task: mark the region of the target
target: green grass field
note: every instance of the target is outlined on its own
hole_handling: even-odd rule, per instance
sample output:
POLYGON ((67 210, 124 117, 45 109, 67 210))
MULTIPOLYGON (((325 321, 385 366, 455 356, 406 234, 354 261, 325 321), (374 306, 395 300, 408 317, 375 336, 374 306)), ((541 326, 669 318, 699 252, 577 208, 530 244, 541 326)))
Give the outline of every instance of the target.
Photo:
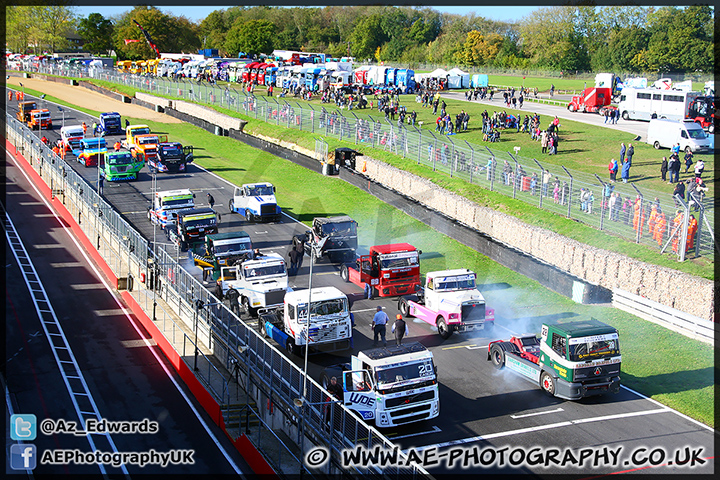
MULTIPOLYGON (((709 425, 714 426, 714 359, 712 347, 615 309, 606 307, 580 305, 489 259, 445 236, 335 177, 325 177, 225 137, 220 137, 188 124, 165 124, 142 120, 154 131, 186 144, 194 144, 197 163, 235 184, 261 180, 272 182, 278 189, 278 200, 286 212, 308 224, 315 215, 348 214, 359 222, 359 240, 362 247, 394 241, 408 241, 422 250, 422 272, 448 268, 465 267, 478 272, 478 281, 490 305, 495 308, 499 318, 522 331, 538 331, 541 323, 548 320, 592 317, 615 326, 620 332, 623 357, 622 380, 623 384, 709 425)), ((293 135, 303 132, 283 131, 285 140, 292 141, 293 135)), ((78 108, 96 116, 100 113, 78 108)), ((47 97, 52 101, 69 105, 56 99, 47 97)), ((141 120, 130 118, 131 123, 141 120)))

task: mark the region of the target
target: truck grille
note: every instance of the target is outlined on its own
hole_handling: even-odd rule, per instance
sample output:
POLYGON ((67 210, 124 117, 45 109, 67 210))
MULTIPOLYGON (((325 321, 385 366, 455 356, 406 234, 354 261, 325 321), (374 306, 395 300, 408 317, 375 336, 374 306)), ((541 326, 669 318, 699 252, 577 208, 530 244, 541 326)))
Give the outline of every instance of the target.
POLYGON ((485 303, 479 302, 472 304, 463 304, 461 308, 461 317, 463 322, 481 322, 485 320, 485 303))
POLYGON ((286 290, 282 289, 268 292, 265 293, 265 306, 271 305, 275 305, 283 303, 286 290))
POLYGON ((434 391, 429 391, 421 393, 415 396, 408 396, 388 399, 384 402, 387 409, 403 405, 411 405, 415 403, 423 402, 434 398, 434 391))
POLYGON ((413 422, 424 419, 430 418, 432 408, 430 404, 418 405, 413 407, 394 410, 389 412, 394 424, 403 424, 413 422))
POLYGON ((260 212, 262 216, 270 215, 274 215, 276 212, 276 205, 274 204, 262 204, 260 208, 260 212))
POLYGON ((116 172, 118 173, 122 173, 126 172, 127 168, 127 166, 116 166, 118 167, 114 167, 116 172))
POLYGON ((322 343, 335 341, 339 339, 338 330, 339 330, 338 326, 333 326, 329 327, 310 327, 310 337, 313 343, 317 342, 322 343))

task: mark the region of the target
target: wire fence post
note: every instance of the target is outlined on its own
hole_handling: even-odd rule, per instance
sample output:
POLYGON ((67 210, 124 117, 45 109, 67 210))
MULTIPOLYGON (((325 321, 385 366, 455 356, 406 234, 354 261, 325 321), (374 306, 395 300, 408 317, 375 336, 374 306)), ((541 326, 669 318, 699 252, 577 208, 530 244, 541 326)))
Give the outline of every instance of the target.
MULTIPOLYGON (((570 179, 569 191, 568 198, 567 197, 568 202, 567 217, 571 219, 571 208, 573 189, 573 185, 574 179, 572 175, 570 173, 565 167, 561 165, 562 170, 563 169, 570 179)), ((561 195, 564 195, 564 191, 563 194, 561 195)))
POLYGON ((419 132, 418 148, 417 163, 420 164, 421 158, 422 144, 423 146, 422 137, 422 129, 415 129, 419 132))
MULTIPOLYGON (((606 207, 605 194, 606 188, 607 188, 605 183, 596 173, 594 175, 600 183, 602 188, 601 195, 601 206, 600 227, 601 232, 604 226, 604 219, 606 207)), ((608 204, 609 202, 609 195, 608 197, 608 204)))
POLYGON ((636 243, 640 243, 640 239, 642 235, 643 225, 642 225, 644 217, 644 197, 637 187, 633 183, 629 183, 634 189, 640 199, 640 203, 639 207, 637 228, 636 237, 636 243))
POLYGON ((467 145, 471 152, 471 154, 469 164, 469 181, 472 185, 473 181, 473 172, 475 168, 474 161, 474 150, 470 144, 465 140, 466 145, 467 145))
POLYGON ((433 141, 432 157, 431 162, 432 160, 432 165, 433 171, 436 171, 437 148, 437 139, 434 134, 435 133, 429 132, 428 133, 433 137, 434 143, 433 141))
POLYGON ((448 158, 448 159, 450 166, 450 177, 453 177, 453 171, 457 169, 457 167, 455 159, 455 155, 456 149, 453 141, 448 137, 447 140, 451 143, 452 147, 452 151, 450 154, 450 158, 448 158))
POLYGON ((510 157, 512 158, 515 163, 516 166, 515 171, 513 178, 513 194, 512 196, 514 200, 516 198, 516 194, 517 186, 519 175, 519 164, 515 157, 511 154, 507 152, 510 157))
POLYGON ((540 177, 539 179, 540 183, 539 208, 542 208, 543 200, 543 198, 547 191, 547 188, 543 182, 544 178, 544 169, 542 165, 534 158, 533 157, 533 161, 537 164, 540 169, 540 177))

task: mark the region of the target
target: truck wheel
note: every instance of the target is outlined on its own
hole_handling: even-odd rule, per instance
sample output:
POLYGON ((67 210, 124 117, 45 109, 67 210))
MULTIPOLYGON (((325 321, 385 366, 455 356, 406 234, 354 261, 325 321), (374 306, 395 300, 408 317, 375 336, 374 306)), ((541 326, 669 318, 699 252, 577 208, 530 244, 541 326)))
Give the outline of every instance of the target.
POLYGON ((569 104, 568 104, 567 108, 570 112, 574 112, 575 110, 575 106, 571 103, 569 104))
POLYGON ((496 344, 491 347, 490 354, 490 359, 494 367, 498 370, 504 368, 505 360, 505 353, 501 346, 496 344))
POLYGON ((621 117, 625 120, 629 120, 629 113, 627 111, 623 111, 621 117))
POLYGON ((287 351, 295 355, 299 355, 299 349, 296 345, 294 339, 290 338, 286 339, 286 343, 285 347, 287 351))
POLYGON ((658 142, 660 141, 655 141, 653 144, 654 148, 657 150, 659 150, 661 147, 660 143, 658 142))
POLYGON ((231 199, 229 202, 228 206, 229 206, 230 213, 236 213, 234 207, 234 200, 231 199))
POLYGON ((242 299, 242 303, 243 307, 250 317, 255 318, 257 317, 257 309, 250 307, 250 303, 248 298, 243 296, 242 299))
POLYGON ((448 339, 452 335, 452 331, 447 325, 445 320, 442 316, 438 316, 436 320, 437 330, 438 328, 438 334, 444 339, 448 339))
POLYGON ((543 372, 541 376, 540 383, 541 388, 547 393, 552 396, 554 396, 555 390, 554 380, 552 376, 547 372, 543 372))
POLYGON ((347 283, 348 281, 349 283, 349 273, 348 268, 346 265, 342 265, 340 271, 340 275, 342 280, 347 283))
POLYGON ((407 302, 402 296, 398 302, 398 308, 402 315, 406 318, 410 317, 410 311, 409 306, 407 302))
POLYGON ((188 243, 181 240, 179 241, 180 245, 180 250, 183 252, 187 251, 189 247, 188 248, 188 243))

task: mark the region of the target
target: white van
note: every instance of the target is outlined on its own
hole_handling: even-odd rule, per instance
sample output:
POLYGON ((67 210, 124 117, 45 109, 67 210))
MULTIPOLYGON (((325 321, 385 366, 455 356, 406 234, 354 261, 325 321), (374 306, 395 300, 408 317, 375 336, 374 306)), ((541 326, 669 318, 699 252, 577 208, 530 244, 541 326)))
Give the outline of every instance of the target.
POLYGON ((712 152, 714 149, 714 136, 706 134, 700 125, 691 120, 686 120, 682 122, 664 119, 654 119, 649 122, 647 139, 647 143, 653 145, 655 149, 666 148, 671 148, 678 143, 680 144, 680 149, 686 152, 691 151, 694 153, 701 152, 712 152))

